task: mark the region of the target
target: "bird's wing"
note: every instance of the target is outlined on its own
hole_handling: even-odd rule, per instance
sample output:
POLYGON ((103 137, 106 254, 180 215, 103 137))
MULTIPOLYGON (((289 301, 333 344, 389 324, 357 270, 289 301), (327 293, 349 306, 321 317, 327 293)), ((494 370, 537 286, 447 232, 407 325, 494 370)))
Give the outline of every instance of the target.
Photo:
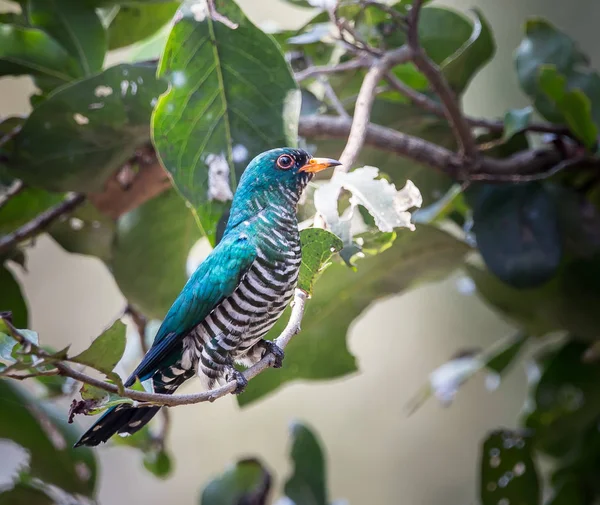
POLYGON ((126 382, 127 386, 133 384, 137 376, 143 381, 147 379, 160 367, 162 362, 191 329, 203 321, 218 304, 233 292, 256 258, 256 250, 253 243, 245 235, 228 234, 202 263, 190 278, 169 310, 158 331, 152 346, 139 365, 126 382))

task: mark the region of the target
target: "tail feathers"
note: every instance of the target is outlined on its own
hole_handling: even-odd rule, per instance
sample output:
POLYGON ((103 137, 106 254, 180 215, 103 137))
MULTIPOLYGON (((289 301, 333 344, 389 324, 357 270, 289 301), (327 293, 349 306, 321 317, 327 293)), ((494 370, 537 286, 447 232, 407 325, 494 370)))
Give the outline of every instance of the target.
POLYGON ((157 413, 161 407, 132 407, 125 404, 121 404, 110 409, 86 432, 81 437, 74 447, 85 446, 96 446, 106 441, 116 433, 123 434, 134 434, 146 425, 157 413))

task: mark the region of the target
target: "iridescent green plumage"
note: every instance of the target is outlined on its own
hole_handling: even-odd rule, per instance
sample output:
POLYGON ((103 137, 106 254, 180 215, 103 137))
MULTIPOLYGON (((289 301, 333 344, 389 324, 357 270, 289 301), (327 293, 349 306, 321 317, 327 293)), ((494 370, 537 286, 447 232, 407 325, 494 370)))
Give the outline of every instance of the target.
MULTIPOLYGON (((274 352, 281 362, 284 353, 274 345, 261 339, 275 323, 291 299, 296 282, 301 261, 301 255, 296 208, 301 193, 314 172, 339 163, 332 160, 315 160, 302 150, 286 148, 271 150, 256 157, 246 168, 234 197, 228 223, 221 241, 191 277, 165 317, 151 348, 124 385, 131 386, 138 377, 142 382, 151 378, 155 392, 172 393, 186 380, 197 374, 208 387, 234 379, 238 382, 238 393, 245 385, 245 379, 232 365, 239 363, 249 366, 261 359, 267 351, 274 352)), ((83 435, 77 445, 96 445, 107 440, 115 433, 136 433, 158 412, 159 407, 134 408, 121 404, 105 413, 91 429, 83 435)))

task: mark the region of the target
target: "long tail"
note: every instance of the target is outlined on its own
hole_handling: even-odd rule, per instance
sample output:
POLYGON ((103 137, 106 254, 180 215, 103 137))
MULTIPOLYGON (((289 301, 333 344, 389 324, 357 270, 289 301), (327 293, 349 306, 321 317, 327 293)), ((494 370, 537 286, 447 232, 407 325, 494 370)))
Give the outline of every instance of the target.
POLYGON ((115 434, 134 434, 146 425, 157 413, 162 408, 158 406, 146 407, 135 407, 125 404, 120 404, 110 409, 100 417, 100 419, 87 431, 81 437, 74 447, 85 446, 96 446, 103 442, 105 442, 115 434))

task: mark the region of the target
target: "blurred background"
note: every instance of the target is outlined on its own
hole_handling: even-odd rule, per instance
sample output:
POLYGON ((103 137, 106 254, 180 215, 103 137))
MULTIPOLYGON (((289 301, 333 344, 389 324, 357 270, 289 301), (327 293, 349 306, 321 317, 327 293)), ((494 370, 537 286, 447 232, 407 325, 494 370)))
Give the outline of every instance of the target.
MULTIPOLYGON (((476 502, 479 444, 487 431, 500 426, 513 427, 524 401, 526 375, 522 366, 514 368, 495 392, 489 392, 479 377, 462 389, 453 405, 446 410, 432 400, 412 416, 407 416, 405 405, 427 379, 429 373, 460 349, 476 346, 485 347, 514 331, 477 298, 468 280, 458 274, 442 283, 426 285, 401 296, 377 302, 350 328, 349 347, 358 360, 360 372, 343 380, 289 385, 241 410, 232 396, 214 403, 172 408, 171 449, 176 458, 176 468, 169 480, 159 481, 143 469, 138 452, 120 447, 100 448, 100 502, 105 505, 137 503, 197 503, 200 486, 241 456, 258 455, 281 479, 288 474, 288 432, 290 423, 297 418, 313 426, 326 447, 331 497, 357 504, 384 505, 399 503, 431 505, 472 503, 476 502)), ((28 273, 16 272, 29 302, 31 325, 44 342, 60 349, 70 343, 75 352, 83 349, 123 311, 126 302, 102 262, 98 259, 67 253, 45 236, 29 252, 28 273)), ((467 112, 479 116, 498 116, 507 108, 525 106, 513 69, 512 56, 522 34, 522 22, 529 16, 542 15, 575 38, 593 61, 600 56, 597 47, 597 21, 600 17, 600 4, 587 0, 575 0, 567 4, 560 0, 457 0, 438 2, 462 10, 476 7, 482 10, 493 27, 498 47, 497 57, 476 78, 464 99, 467 112)), ((274 22, 284 27, 297 28, 313 14, 277 0, 237 0, 254 23, 274 22)), ((31 86, 27 79, 6 79, 0 81, 0 115, 28 113, 31 86)), ((6 444, 0 444, 0 477, 4 483, 17 464, 19 455, 6 444)), ((130 50, 111 55, 112 63, 127 59, 130 50)), ((135 342, 128 348, 130 359, 138 359, 135 342)), ((194 384, 189 384, 181 392, 193 392, 194 384)), ((77 419, 83 424, 93 420, 77 419)))

